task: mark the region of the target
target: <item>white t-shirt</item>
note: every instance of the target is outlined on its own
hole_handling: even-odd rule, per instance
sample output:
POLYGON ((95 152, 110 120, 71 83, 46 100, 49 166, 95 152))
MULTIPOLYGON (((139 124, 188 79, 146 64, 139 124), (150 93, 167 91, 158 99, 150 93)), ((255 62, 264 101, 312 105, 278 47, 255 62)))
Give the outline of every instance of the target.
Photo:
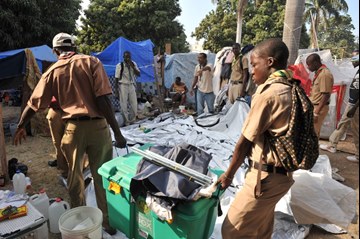
MULTIPOLYGON (((202 76, 199 78, 197 83, 198 89, 199 90, 204 93, 208 93, 213 92, 213 85, 212 81, 213 77, 213 68, 211 64, 209 64, 205 65, 211 67, 211 71, 209 71, 207 70, 202 72, 202 76)), ((194 76, 197 76, 197 72, 202 68, 198 63, 195 68, 194 76)))
MULTIPOLYGON (((122 74, 122 78, 120 75, 121 75, 122 63, 119 63, 116 65, 115 78, 118 78, 120 83, 125 84, 131 84, 136 83, 136 79, 137 77, 135 73, 133 68, 129 66, 124 62, 123 63, 124 69, 122 74)), ((139 69, 137 65, 134 61, 132 61, 136 69, 139 71, 139 69)))

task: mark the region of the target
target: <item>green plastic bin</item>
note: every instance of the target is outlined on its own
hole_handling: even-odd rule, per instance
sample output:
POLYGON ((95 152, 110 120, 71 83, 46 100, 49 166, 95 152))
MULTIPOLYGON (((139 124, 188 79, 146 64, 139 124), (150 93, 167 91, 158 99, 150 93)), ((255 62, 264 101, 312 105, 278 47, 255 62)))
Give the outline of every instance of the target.
MULTIPOLYGON (((102 165, 98 171, 103 180, 103 185, 106 191, 110 225, 124 233, 129 239, 141 239, 145 238, 152 239, 186 239, 206 239, 210 237, 213 231, 217 216, 218 198, 224 191, 216 191, 211 199, 204 198, 197 200, 199 201, 179 203, 172 212, 174 221, 170 222, 160 220, 157 215, 147 208, 145 201, 141 199, 134 203, 129 192, 131 179, 136 173, 137 165, 143 157, 134 153, 116 158, 102 165)), ((152 145, 143 145, 140 149, 145 150, 152 145)))

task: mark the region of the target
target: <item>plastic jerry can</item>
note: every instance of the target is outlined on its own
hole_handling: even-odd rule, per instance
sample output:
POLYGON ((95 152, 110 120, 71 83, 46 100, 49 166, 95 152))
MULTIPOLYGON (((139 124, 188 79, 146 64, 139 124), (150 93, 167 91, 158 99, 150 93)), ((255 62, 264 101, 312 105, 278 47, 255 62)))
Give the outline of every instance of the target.
POLYGON ((12 182, 13 180, 13 184, 14 192, 17 194, 24 194, 26 189, 26 182, 25 175, 19 170, 17 170, 13 177, 12 182))
POLYGON ((49 219, 49 199, 44 189, 39 190, 39 194, 35 194, 30 197, 29 200, 29 201, 39 212, 43 214, 46 219, 49 219))
POLYGON ((60 198, 56 198, 56 199, 49 207, 49 220, 50 232, 53 233, 60 233, 59 226, 59 219, 61 215, 65 212, 70 209, 70 207, 68 203, 60 198))

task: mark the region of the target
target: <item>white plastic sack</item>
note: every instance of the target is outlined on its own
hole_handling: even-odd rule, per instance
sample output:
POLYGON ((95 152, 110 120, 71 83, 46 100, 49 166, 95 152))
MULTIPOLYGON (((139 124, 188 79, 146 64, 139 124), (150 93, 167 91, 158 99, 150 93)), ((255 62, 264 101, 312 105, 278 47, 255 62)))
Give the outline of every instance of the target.
POLYGON ((314 224, 318 223, 329 224, 334 224, 345 229, 348 227, 355 215, 356 211, 356 192, 352 189, 323 174, 310 172, 303 170, 298 170, 293 175, 295 182, 291 189, 291 195, 290 204, 292 212, 296 222, 299 224, 314 224))

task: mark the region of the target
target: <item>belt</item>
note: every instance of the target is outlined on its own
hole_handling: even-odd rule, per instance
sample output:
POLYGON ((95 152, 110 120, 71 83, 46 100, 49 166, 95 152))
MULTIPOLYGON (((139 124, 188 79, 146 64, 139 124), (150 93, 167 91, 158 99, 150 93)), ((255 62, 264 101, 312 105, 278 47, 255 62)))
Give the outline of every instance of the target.
MULTIPOLYGON (((261 171, 267 172, 270 173, 275 173, 280 174, 287 175, 287 170, 283 167, 274 167, 274 165, 262 164, 261 171)), ((256 169, 260 168, 259 167, 259 164, 260 163, 249 160, 249 164, 256 169)))
POLYGON ((99 117, 95 117, 83 116, 79 116, 81 117, 71 118, 67 120, 76 121, 84 121, 95 120, 99 120, 104 118, 99 117))
MULTIPOLYGON (((329 102, 328 102, 324 105, 329 105, 331 103, 329 102)), ((319 103, 315 103, 317 104, 312 104, 316 106, 317 105, 319 105, 319 103)))
POLYGON ((235 85, 244 83, 241 81, 232 81, 231 79, 230 83, 234 84, 235 85))

